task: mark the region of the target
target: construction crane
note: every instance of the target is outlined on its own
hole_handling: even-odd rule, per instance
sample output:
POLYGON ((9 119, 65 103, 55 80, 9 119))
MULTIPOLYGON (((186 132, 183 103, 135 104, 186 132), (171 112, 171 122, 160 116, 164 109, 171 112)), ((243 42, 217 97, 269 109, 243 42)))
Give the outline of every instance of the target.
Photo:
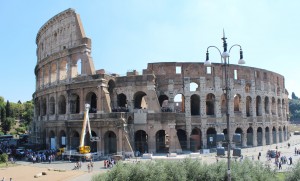
POLYGON ((85 108, 83 124, 81 133, 79 149, 79 153, 81 154, 85 154, 90 153, 90 146, 85 145, 84 143, 86 132, 87 127, 88 127, 88 131, 90 136, 90 141, 98 141, 100 140, 99 137, 93 137, 91 131, 90 123, 89 118, 89 112, 90 106, 89 104, 85 104, 85 108))

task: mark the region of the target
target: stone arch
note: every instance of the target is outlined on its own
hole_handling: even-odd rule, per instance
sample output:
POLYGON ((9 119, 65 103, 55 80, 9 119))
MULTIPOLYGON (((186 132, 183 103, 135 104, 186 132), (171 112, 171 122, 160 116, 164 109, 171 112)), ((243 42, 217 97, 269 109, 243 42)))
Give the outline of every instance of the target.
POLYGON ((247 146, 253 146, 253 128, 251 127, 250 126, 247 130, 247 146))
POLYGON ((50 72, 51 76, 50 74, 50 83, 52 83, 56 82, 57 78, 57 67, 56 63, 52 63, 51 65, 50 72))
POLYGON ((44 81, 43 79, 44 85, 48 85, 49 83, 49 68, 50 70, 49 65, 45 65, 44 68, 44 81))
POLYGON ((183 94, 178 94, 174 97, 174 101, 175 105, 174 108, 176 112, 180 113, 184 113, 185 111, 185 106, 184 102, 185 98, 183 94))
POLYGON ((79 95, 75 94, 77 93, 72 93, 74 94, 71 94, 70 99, 70 112, 71 114, 75 114, 80 112, 80 99, 79 95))
POLYGON ((170 107, 169 106, 169 100, 168 96, 164 95, 160 95, 158 99, 159 99, 159 103, 161 107, 161 111, 164 112, 172 112, 170 107))
POLYGON ((147 101, 147 97, 146 93, 142 92, 143 91, 139 91, 135 93, 134 96, 134 108, 137 109, 147 109, 148 107, 147 101))
POLYGON ((251 85, 252 84, 248 83, 245 85, 245 93, 249 93, 250 91, 251 85))
POLYGON ((36 116, 40 116, 40 102, 38 98, 36 98, 35 101, 35 112, 36 116))
POLYGON ((283 116, 281 114, 281 101, 279 98, 277 101, 277 113, 279 117, 283 116))
POLYGON ((196 91, 199 86, 197 83, 193 82, 191 82, 189 87, 191 92, 196 91))
POLYGON ((280 125, 278 129, 279 139, 278 143, 283 142, 282 131, 282 129, 280 125))
POLYGON ((227 107, 226 104, 226 95, 223 93, 221 96, 221 102, 220 100, 221 104, 221 112, 222 114, 226 114, 227 107))
POLYGON ((89 92, 86 96, 86 103, 90 104, 90 108, 89 113, 96 113, 97 111, 97 95, 93 92, 89 92))
POLYGON ((257 146, 262 146, 263 144, 262 139, 263 141, 263 131, 261 127, 258 127, 257 130, 257 146))
POLYGON ((182 150, 187 150, 187 134, 185 130, 181 129, 177 129, 177 136, 182 150))
POLYGON ((241 112, 241 95, 240 94, 236 94, 234 97, 234 112, 241 112))
POLYGON ((199 95, 193 94, 190 99, 191 99, 190 102, 191 106, 190 104, 191 108, 190 106, 191 110, 191 115, 200 115, 200 99, 199 95))
POLYGON ((122 107, 120 108, 124 107, 123 108, 127 107, 127 98, 125 94, 121 93, 122 94, 118 94, 117 97, 117 101, 118 107, 122 107))
POLYGON ((73 150, 78 148, 80 144, 80 135, 77 131, 73 131, 71 134, 71 138, 70 139, 71 145, 70 145, 73 150))
POLYGON ((55 139, 56 136, 54 131, 52 129, 49 133, 49 141, 50 145, 49 149, 56 149, 56 137, 55 139))
POLYGON ((194 152, 198 152, 202 147, 202 134, 200 129, 198 128, 194 128, 191 133, 190 140, 190 150, 194 152))
POLYGON ((67 75, 68 69, 67 61, 65 59, 61 61, 59 67, 59 72, 60 70, 59 75, 60 75, 59 80, 63 80, 67 79, 67 75))
POLYGON ((273 126, 272 131, 273 136, 272 134, 273 138, 273 144, 278 143, 278 140, 276 138, 277 132, 275 126, 273 126))
POLYGON ((141 154, 146 153, 148 153, 148 137, 147 133, 143 130, 139 130, 135 132, 135 151, 139 151, 141 154))
POLYGON ((270 132, 269 127, 266 127, 265 130, 265 135, 266 145, 270 145, 270 132))
POLYGON ((116 154, 117 152, 117 139, 116 134, 112 131, 107 131, 104 135, 104 153, 107 154, 116 154))
POLYGON ((211 128, 208 128, 206 133, 207 135, 207 142, 208 148, 212 148, 216 147, 216 133, 217 133, 215 129, 216 128, 209 127, 211 128))
POLYGON ((169 140, 168 135, 165 130, 160 130, 156 132, 156 152, 159 153, 168 153, 169 149, 168 149, 169 144, 169 140))
POLYGON ((209 93, 208 95, 207 93, 206 100, 206 114, 209 115, 215 115, 215 95, 211 93, 209 93))
POLYGON ((265 97, 264 106, 265 114, 270 114, 270 112, 269 107, 270 109, 269 97, 267 96, 265 97))
POLYGON ((272 97, 272 110, 271 108, 272 115, 276 115, 276 102, 274 97, 272 97))
POLYGON ((61 130, 59 134, 59 146, 60 148, 65 147, 66 147, 66 134, 64 130, 61 130))
POLYGON ((61 114, 66 114, 66 99, 64 95, 60 95, 59 97, 58 104, 58 113, 61 114))
POLYGON ((249 96, 247 96, 246 99, 246 113, 247 117, 249 117, 253 115, 252 112, 252 98, 249 96))
POLYGON ((49 107, 49 113, 50 115, 54 115, 55 113, 55 100, 53 96, 51 98, 50 96, 49 107))
POLYGON ((262 116, 262 101, 260 96, 257 96, 256 99, 256 115, 258 116, 262 116))
POLYGON ((41 111, 41 115, 44 116, 47 114, 47 103, 46 98, 42 98, 41 101, 41 109, 42 107, 41 111))
POLYGON ((238 147, 242 147, 242 141, 244 136, 242 128, 238 127, 237 129, 236 127, 235 133, 237 133, 241 135, 241 139, 240 142, 234 144, 238 147))

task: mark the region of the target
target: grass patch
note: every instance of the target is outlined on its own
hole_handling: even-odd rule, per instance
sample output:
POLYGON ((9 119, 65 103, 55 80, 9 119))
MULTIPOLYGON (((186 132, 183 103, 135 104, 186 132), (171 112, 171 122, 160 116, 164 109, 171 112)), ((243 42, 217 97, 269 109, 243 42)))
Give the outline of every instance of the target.
POLYGON ((277 172, 276 175, 279 181, 284 181, 285 179, 285 172, 277 172))

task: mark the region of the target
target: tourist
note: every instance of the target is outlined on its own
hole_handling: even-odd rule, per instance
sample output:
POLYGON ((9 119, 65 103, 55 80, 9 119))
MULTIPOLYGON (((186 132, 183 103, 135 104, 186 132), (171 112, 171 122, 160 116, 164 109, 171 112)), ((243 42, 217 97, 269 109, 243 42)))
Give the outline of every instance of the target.
POLYGON ((87 166, 88 170, 88 173, 90 173, 90 170, 91 166, 89 162, 87 166))

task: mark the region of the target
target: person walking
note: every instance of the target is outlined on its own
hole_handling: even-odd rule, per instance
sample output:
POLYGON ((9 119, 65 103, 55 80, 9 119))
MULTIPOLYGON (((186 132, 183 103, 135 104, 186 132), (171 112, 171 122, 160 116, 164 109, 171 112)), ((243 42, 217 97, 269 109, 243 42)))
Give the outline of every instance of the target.
POLYGON ((279 162, 279 170, 282 170, 282 164, 283 163, 279 162))
POLYGON ((87 166, 88 170, 88 173, 90 173, 90 170, 91 166, 89 162, 87 166))

